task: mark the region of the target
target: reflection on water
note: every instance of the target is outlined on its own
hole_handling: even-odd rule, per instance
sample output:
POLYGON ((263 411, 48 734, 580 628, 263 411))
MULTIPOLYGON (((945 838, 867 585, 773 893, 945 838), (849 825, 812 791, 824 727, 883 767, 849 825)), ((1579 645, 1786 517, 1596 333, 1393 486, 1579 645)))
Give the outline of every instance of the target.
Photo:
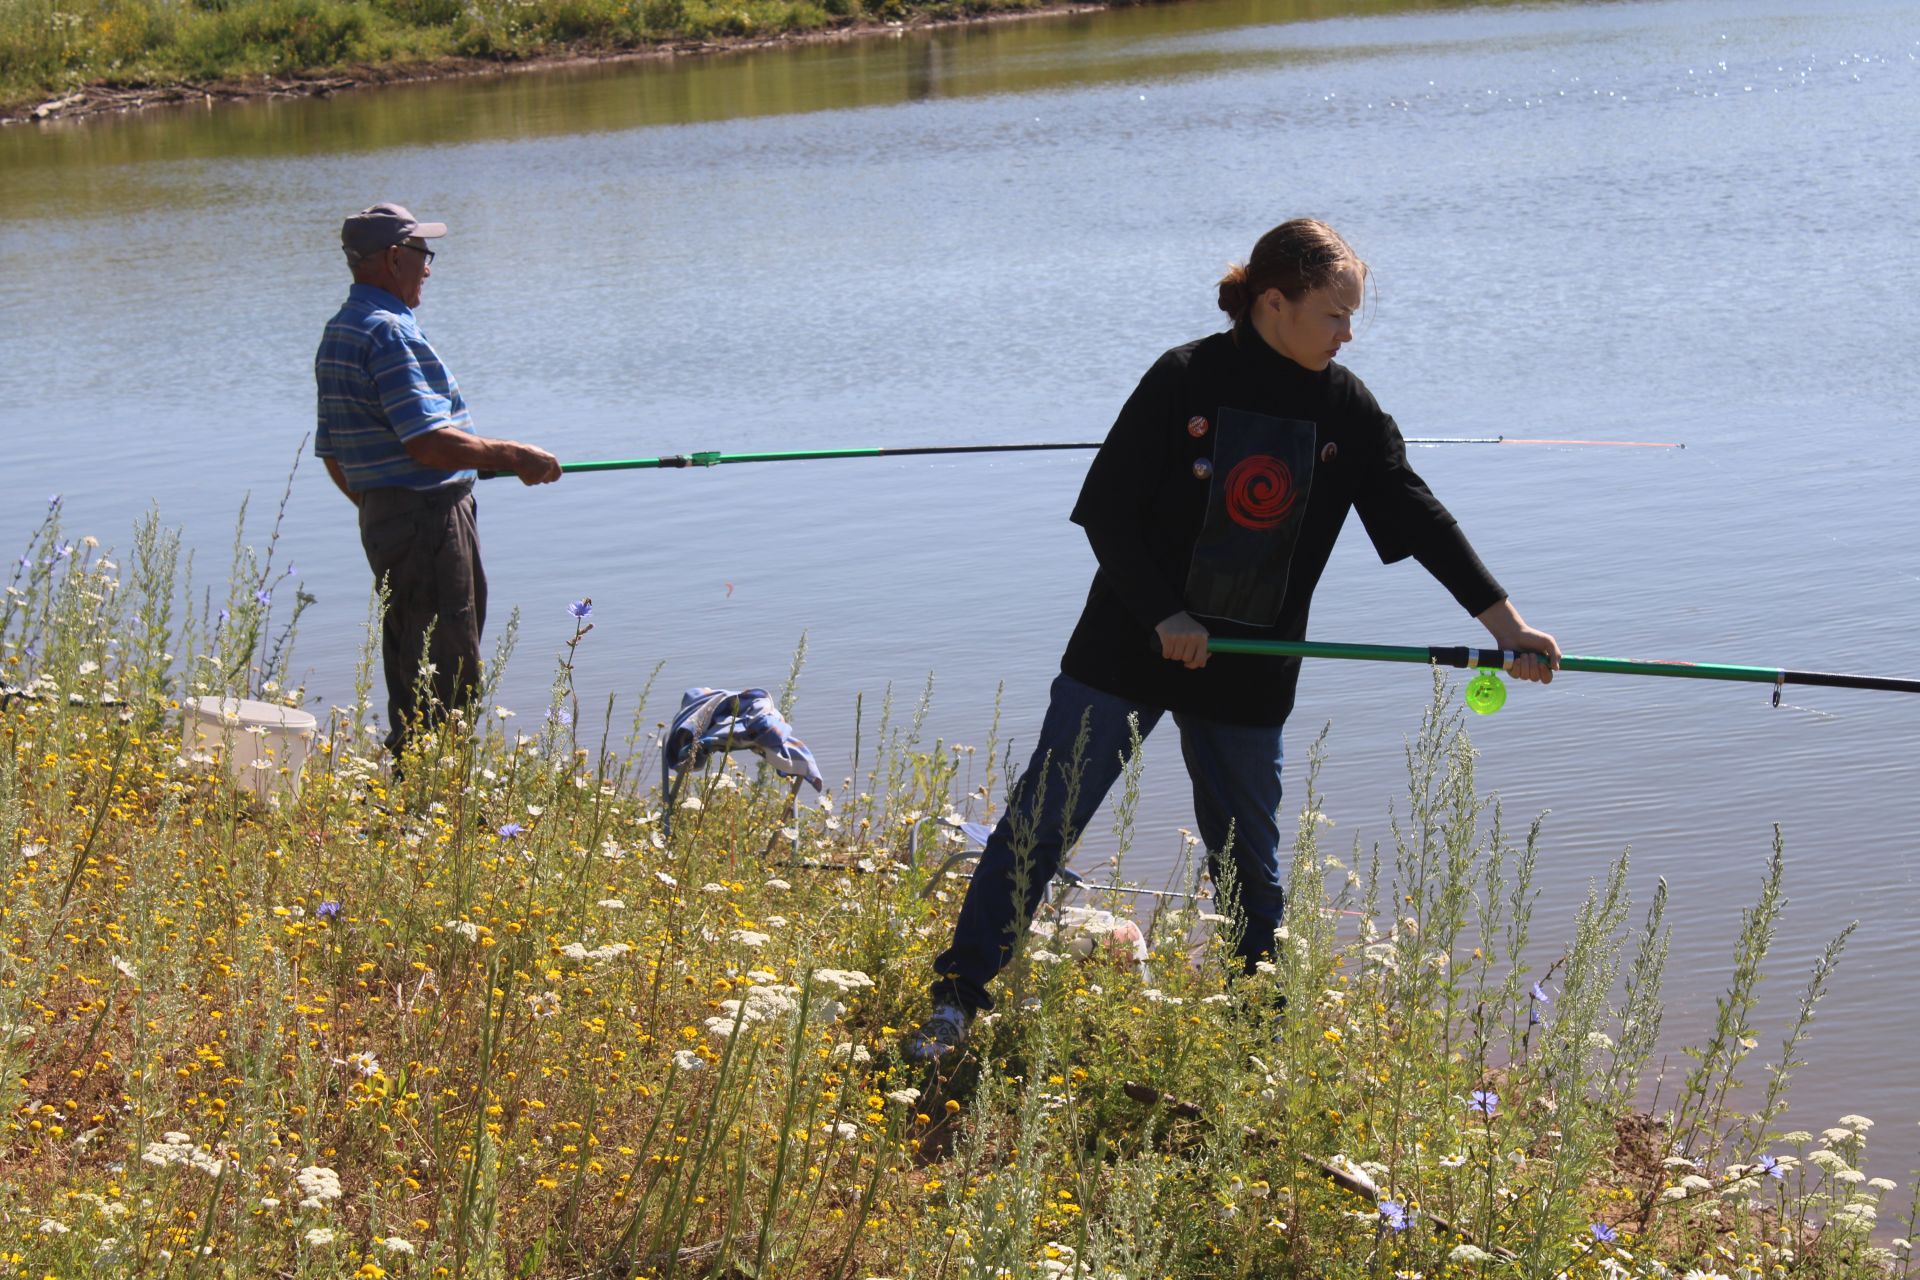
MULTIPOLYGON (((266 506, 312 419, 313 344, 347 282, 332 241, 343 213, 385 197, 452 224, 421 313, 487 430, 537 441, 574 460, 684 451, 1095 438, 1156 354, 1215 327, 1210 282, 1274 220, 1310 212, 1340 225, 1376 266, 1351 363, 1410 433, 1680 439, 1686 452, 1437 447, 1415 458, 1524 611, 1576 653, 1920 673, 1920 446, 1912 427, 1920 298, 1908 212, 1919 173, 1920 5, 1911 0, 1732 0, 1499 6, 1202 2, 673 62, 634 62, 0 133, 0 505, 21 540, 48 492, 64 491, 73 531, 116 543, 149 500, 190 532, 203 580, 218 573, 241 492, 266 506)), ((633 693, 662 661, 656 711, 691 684, 779 686, 798 636, 810 639, 795 721, 834 780, 848 769, 856 703, 938 682, 927 738, 982 745, 1003 686, 1002 731, 1022 750, 1092 570, 1084 540, 1066 520, 1086 459, 1042 456, 868 461, 570 477, 549 489, 483 488, 481 526, 497 610, 523 609, 522 643, 501 699, 537 715, 573 600, 592 595, 598 625, 579 655, 583 705, 633 693)), ((1589 880, 1631 843, 1638 899, 1662 876, 1672 888, 1671 1037, 1707 1025, 1777 820, 1787 831, 1789 907, 1757 1026, 1779 1026, 1818 947, 1848 919, 1860 920, 1795 1087, 1796 1120, 1815 1130, 1854 1110, 1895 1126, 1920 1118, 1920 1022, 1884 995, 1908 971, 1920 901, 1920 699, 1810 689, 1776 712, 1763 689, 1571 674, 1474 724, 1482 783, 1501 792, 1510 822, 1548 809, 1536 936, 1560 937, 1589 880)), ((1364 857, 1387 823, 1427 682, 1419 670, 1330 663, 1304 672, 1290 755, 1331 721, 1326 809, 1364 857)), ((301 655, 322 708, 348 691, 369 586, 348 509, 309 460, 296 483, 283 540, 319 602, 302 621, 301 655)), ((1357 535, 1338 548, 1314 609, 1316 639, 1475 644, 1476 628, 1414 567, 1381 568, 1357 535)), ((1153 739, 1130 875, 1165 878, 1191 815, 1172 731, 1153 739)), ((1113 852, 1097 825, 1082 866, 1113 852)))
POLYGON ((1264 23, 1292 23, 1338 15, 1464 9, 1469 0, 1212 0, 1197 3, 988 22, 908 35, 804 43, 770 56, 765 50, 595 63, 352 92, 339 97, 180 109, 0 131, 0 167, 11 179, 0 195, 0 217, 64 189, 74 167, 210 157, 299 156, 603 131, 814 111, 890 106, 931 99, 1067 89, 1231 71, 1314 58, 1365 56, 1370 50, 1275 46, 1209 47, 1202 37, 1264 23), (31 187, 36 175, 49 179, 45 189, 31 187))

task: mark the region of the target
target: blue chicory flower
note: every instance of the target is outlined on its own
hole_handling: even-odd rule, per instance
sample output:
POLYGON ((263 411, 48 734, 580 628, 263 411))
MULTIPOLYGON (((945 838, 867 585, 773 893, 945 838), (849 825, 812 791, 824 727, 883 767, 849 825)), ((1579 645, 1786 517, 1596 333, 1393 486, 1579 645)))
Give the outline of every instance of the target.
POLYGON ((1762 1154, 1756 1162, 1756 1167, 1772 1178, 1784 1180, 1785 1172, 1780 1166, 1778 1160, 1770 1154, 1762 1154))
POLYGON ((1617 1239, 1617 1233, 1612 1227, 1605 1223, 1595 1222, 1590 1225, 1590 1230, 1595 1240, 1600 1243, 1614 1243, 1617 1239))
POLYGON ((584 598, 569 605, 568 612, 576 619, 585 619, 592 611, 593 606, 590 598, 584 598))
POLYGON ((523 826, 516 822, 509 822, 498 828, 497 834, 503 839, 512 839, 522 834, 525 830, 523 826))
POLYGON ((1497 1093, 1487 1090, 1475 1090, 1470 1094, 1469 1109, 1491 1118, 1495 1112, 1499 1101, 1497 1093))
POLYGON ((56 493, 49 496, 48 501, 49 508, 53 508, 60 505, 62 498, 62 494, 56 493))
POLYGON ((1530 1002, 1551 1003, 1550 996, 1544 991, 1540 983, 1536 982, 1532 985, 1529 995, 1530 1002))
POLYGON ((56 548, 56 558, 63 559, 71 555, 75 548, 75 544, 68 542, 56 548))
POLYGON ((316 918, 329 920, 338 918, 343 905, 337 900, 327 900, 320 903, 315 911, 316 918))
POLYGON ((1381 1200, 1378 1204, 1379 1215, 1386 1226, 1397 1232, 1407 1230, 1410 1224, 1410 1216, 1403 1205, 1393 1200, 1381 1200))
POLYGON ((1543 1020, 1537 1009, 1530 1005, 1528 1013, 1528 1026, 1531 1027, 1541 1025, 1543 1020))
POLYGON ((262 588, 255 591, 254 597, 256 601, 263 605, 271 605, 271 593, 269 589, 262 588))

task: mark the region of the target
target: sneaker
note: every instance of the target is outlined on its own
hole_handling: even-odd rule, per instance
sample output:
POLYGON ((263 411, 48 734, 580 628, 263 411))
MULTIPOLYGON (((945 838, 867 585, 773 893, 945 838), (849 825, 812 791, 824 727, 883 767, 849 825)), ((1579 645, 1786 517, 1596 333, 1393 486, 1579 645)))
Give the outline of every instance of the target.
POLYGON ((912 1063, 935 1064, 958 1052, 964 1045, 972 1015, 961 1006, 940 1002, 904 1042, 904 1055, 912 1063))

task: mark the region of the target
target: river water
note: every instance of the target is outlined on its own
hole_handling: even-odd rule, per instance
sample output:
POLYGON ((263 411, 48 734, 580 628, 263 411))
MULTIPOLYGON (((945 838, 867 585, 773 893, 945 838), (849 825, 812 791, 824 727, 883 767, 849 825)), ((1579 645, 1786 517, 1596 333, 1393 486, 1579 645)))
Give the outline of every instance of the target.
MULTIPOLYGON (((1415 457, 1526 615, 1574 652, 1920 675, 1915 343, 1920 302, 1912 240, 1920 90, 1920 3, 1858 0, 1502 5, 1198 2, 668 63, 638 62, 0 132, 0 537, 24 541, 50 492, 64 493, 70 532, 120 542, 149 501, 221 566, 242 494, 253 494, 255 540, 312 418, 311 352, 347 281, 334 240, 343 214, 382 198, 450 223, 421 318, 462 381, 481 428, 583 459, 685 451, 1096 438, 1159 351, 1218 327, 1210 282, 1270 224, 1299 213, 1328 218, 1374 263, 1376 291, 1347 359, 1410 434, 1684 440, 1685 451, 1454 445, 1415 457)), ((501 700, 537 720, 575 598, 596 602, 578 665, 585 706, 632 694, 659 662, 658 713, 691 684, 779 685, 802 633, 810 649, 793 718, 836 780, 851 757, 856 695, 909 703, 935 678, 927 737, 982 746, 1003 684, 1003 733, 1024 749, 1093 564, 1067 514, 1087 458, 1082 453, 578 475, 538 492, 494 481, 481 494, 496 625, 518 606, 524 637, 501 700)), ((1878 1119, 1876 1166, 1905 1180, 1920 1114, 1920 1018, 1908 987, 1920 901, 1920 699, 1793 688, 1777 710, 1763 687, 1570 674, 1474 724, 1482 779, 1518 818, 1548 810, 1538 936, 1561 937, 1587 884, 1630 844, 1639 900, 1664 876, 1674 894, 1668 1042, 1703 1037, 1778 822, 1787 834, 1789 906, 1757 1030, 1770 1047, 1823 940, 1859 920, 1794 1093, 1796 1122, 1817 1129, 1852 1111, 1878 1119)), ((1306 670, 1290 751, 1331 722, 1326 788, 1335 846, 1382 839, 1429 682, 1419 668, 1327 663, 1306 670)), ((369 587, 348 507, 309 458, 296 477, 281 546, 318 602, 302 626, 299 664, 320 707, 346 700, 369 587)), ((1351 533, 1319 591, 1315 637, 1390 643, 1477 643, 1479 628, 1412 564, 1383 568, 1351 533)), ((1133 877, 1159 882, 1191 817, 1172 728, 1152 743, 1133 877)), ((1080 865, 1111 852, 1096 831, 1080 865)))

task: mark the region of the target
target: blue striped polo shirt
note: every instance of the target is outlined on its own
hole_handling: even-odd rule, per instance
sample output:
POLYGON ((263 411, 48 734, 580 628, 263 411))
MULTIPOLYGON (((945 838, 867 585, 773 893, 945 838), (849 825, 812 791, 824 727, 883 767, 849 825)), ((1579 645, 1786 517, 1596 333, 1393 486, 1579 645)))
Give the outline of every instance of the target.
POLYGON ((408 454, 402 442, 431 430, 450 428, 472 432, 470 416, 456 381, 421 332, 411 308, 385 289, 356 281, 340 311, 328 322, 314 363, 319 405, 314 455, 335 460, 353 491, 377 488, 433 489, 476 478, 473 470, 448 471, 421 465, 408 454))

